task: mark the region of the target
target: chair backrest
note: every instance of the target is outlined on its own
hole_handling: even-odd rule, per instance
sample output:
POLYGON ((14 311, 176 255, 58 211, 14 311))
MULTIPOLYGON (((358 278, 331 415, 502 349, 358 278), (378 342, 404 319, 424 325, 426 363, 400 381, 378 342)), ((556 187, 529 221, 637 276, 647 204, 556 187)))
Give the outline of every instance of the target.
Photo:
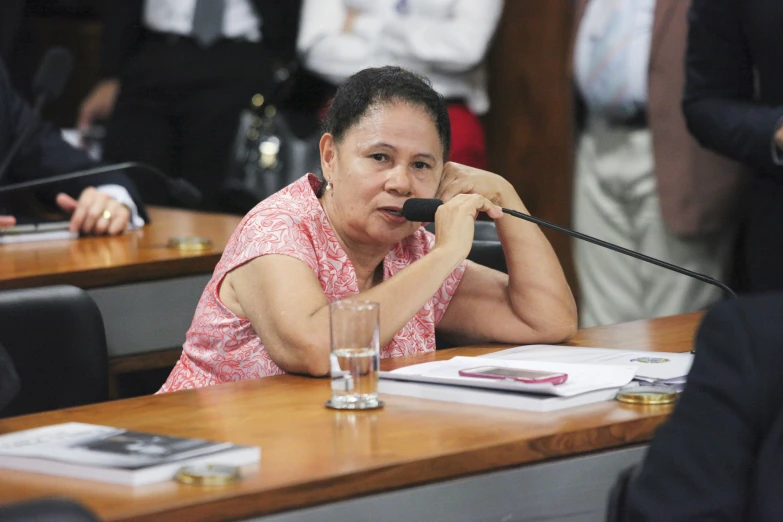
MULTIPOLYGON (((468 259, 474 262, 505 273, 508 272, 505 256, 499 239, 494 221, 482 221, 476 220, 474 227, 474 237, 471 250, 468 255, 468 259)), ((434 232, 434 224, 431 223, 426 227, 428 231, 434 232)))
POLYGON ((77 502, 67 499, 46 498, 37 499, 0 506, 0 521, 10 522, 100 522, 99 518, 86 508, 77 502))
POLYGON ((104 325, 99 309, 86 292, 74 286, 51 286, 29 289, 0 291, 0 343, 5 347, 19 376, 21 386, 18 394, 4 410, 0 411, 0 418, 103 401, 108 399, 108 359, 104 325))
POLYGON ((610 492, 607 508, 606 522, 621 522, 628 520, 627 509, 627 493, 629 485, 639 473, 639 465, 635 464, 620 472, 610 492))

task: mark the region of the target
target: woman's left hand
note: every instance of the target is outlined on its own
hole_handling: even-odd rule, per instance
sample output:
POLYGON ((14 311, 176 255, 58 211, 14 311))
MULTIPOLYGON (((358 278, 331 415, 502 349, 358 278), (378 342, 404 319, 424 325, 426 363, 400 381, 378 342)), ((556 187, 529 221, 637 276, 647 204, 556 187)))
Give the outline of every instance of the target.
POLYGON ((444 166, 443 175, 435 197, 447 202, 458 194, 475 194, 482 195, 496 205, 503 206, 504 194, 514 190, 508 181, 496 174, 453 162, 447 162, 444 166))

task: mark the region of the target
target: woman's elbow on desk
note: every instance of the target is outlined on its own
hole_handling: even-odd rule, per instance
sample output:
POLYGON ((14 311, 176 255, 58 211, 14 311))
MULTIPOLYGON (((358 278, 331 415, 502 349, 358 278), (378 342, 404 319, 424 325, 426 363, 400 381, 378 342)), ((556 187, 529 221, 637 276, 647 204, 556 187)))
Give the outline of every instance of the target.
POLYGON ((306 339, 300 338, 267 345, 267 349, 274 363, 287 373, 291 373, 319 377, 329 374, 330 369, 329 346, 319 339, 306 339))

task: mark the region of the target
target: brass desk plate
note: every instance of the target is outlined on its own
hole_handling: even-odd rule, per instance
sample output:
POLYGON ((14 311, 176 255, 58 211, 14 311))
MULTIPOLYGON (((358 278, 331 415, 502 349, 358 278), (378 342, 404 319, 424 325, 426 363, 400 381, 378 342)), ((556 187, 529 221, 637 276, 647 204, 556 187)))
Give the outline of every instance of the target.
POLYGON ((167 247, 183 251, 204 251, 212 248, 212 243, 210 239, 204 237, 192 236, 181 236, 177 237, 173 237, 168 240, 167 247))
POLYGON ((240 479, 240 475, 239 468, 235 466, 204 464, 199 465, 185 466, 178 471, 175 478, 178 482, 189 485, 220 486, 225 485, 240 479))
POLYGON ((621 389, 617 394, 616 399, 621 402, 632 404, 647 405, 657 405, 670 404, 676 401, 678 393, 671 389, 663 387, 653 386, 640 386, 621 389))

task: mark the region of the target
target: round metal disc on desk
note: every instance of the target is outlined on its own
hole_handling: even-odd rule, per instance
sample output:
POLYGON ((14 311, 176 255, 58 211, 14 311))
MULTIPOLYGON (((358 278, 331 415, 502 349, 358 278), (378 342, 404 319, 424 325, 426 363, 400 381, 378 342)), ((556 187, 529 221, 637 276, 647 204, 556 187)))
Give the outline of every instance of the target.
POLYGON ((167 246, 170 248, 187 251, 200 251, 207 250, 212 248, 212 243, 210 239, 204 237, 190 236, 180 236, 169 238, 167 246))
POLYGON ((221 486, 239 480, 240 476, 239 468, 235 466, 223 465, 201 464, 199 465, 185 466, 178 471, 175 478, 180 483, 192 485, 221 486))
POLYGON ((377 400, 371 403, 365 404, 351 404, 339 405, 335 403, 331 400, 326 401, 325 405, 327 408, 339 410, 371 410, 383 408, 385 404, 382 400, 377 400))
POLYGON ((665 387, 647 386, 640 386, 620 390, 616 397, 618 401, 631 404, 650 405, 660 405, 674 403, 677 398, 677 392, 665 387))

